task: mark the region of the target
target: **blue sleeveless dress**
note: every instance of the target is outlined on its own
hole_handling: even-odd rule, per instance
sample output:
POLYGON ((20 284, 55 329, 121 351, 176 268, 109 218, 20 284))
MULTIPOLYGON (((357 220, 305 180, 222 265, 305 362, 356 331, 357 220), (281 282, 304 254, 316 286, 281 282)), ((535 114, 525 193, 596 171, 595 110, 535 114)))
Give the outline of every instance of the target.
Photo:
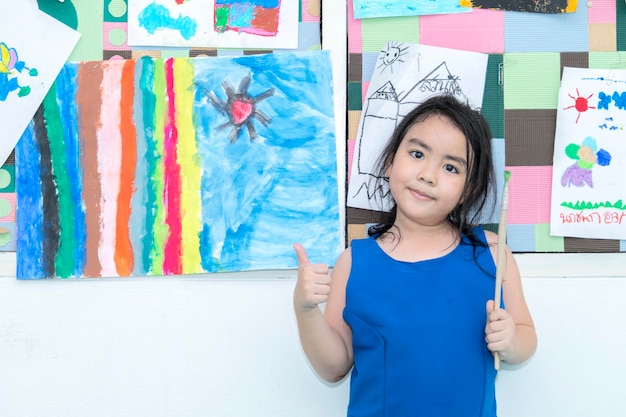
MULTIPOLYGON (((496 373, 492 354, 486 347, 484 330, 486 322, 485 303, 494 297, 495 264, 488 248, 474 247, 466 242, 460 244, 451 252, 440 258, 411 263, 394 260, 381 249, 373 237, 352 241, 352 266, 346 289, 346 305, 342 316, 352 329, 354 361, 350 384, 349 417, 496 417, 495 383, 496 373)), ((484 230, 476 228, 475 233, 481 240, 485 240, 484 230)))

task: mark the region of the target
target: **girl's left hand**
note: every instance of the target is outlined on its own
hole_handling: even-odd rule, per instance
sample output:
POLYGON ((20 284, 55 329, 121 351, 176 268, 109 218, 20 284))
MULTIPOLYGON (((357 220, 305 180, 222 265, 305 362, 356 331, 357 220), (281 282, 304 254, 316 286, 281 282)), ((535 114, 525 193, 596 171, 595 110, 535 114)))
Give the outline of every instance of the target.
POLYGON ((514 346, 516 325, 511 315, 505 309, 494 309, 494 300, 489 300, 486 305, 487 321, 485 329, 485 339, 489 350, 493 352, 499 352, 500 359, 504 361, 513 354, 514 346))

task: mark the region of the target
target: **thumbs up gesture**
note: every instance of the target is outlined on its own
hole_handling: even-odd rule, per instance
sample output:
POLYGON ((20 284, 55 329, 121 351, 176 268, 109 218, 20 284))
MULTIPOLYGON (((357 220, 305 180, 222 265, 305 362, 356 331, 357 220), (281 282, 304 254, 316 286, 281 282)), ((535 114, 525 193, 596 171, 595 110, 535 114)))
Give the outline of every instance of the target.
POLYGON ((314 309, 318 305, 327 301, 330 290, 330 282, 329 267, 324 264, 311 264, 305 249, 302 245, 296 243, 294 246, 298 261, 298 277, 294 293, 294 304, 295 308, 305 311, 314 309))

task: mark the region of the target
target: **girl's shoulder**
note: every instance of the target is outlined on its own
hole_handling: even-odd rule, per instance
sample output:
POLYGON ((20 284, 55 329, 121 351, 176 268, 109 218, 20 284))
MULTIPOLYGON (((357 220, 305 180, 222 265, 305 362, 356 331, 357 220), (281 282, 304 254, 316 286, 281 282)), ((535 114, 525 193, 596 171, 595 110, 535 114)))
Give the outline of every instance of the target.
MULTIPOLYGON (((497 243, 497 234, 488 230, 484 229, 481 225, 470 226, 471 231, 476 239, 490 246, 497 243)), ((467 240, 467 234, 464 235, 464 240, 467 240)))
POLYGON ((498 240, 498 235, 492 231, 486 230, 483 229, 483 230, 487 244, 491 246, 492 245, 497 244, 498 240))

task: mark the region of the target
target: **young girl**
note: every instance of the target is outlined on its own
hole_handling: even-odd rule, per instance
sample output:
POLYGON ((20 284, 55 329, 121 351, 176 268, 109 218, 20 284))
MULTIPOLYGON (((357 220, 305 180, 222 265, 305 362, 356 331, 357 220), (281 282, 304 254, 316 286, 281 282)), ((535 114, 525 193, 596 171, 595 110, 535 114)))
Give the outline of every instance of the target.
POLYGON ((494 310, 495 266, 497 235, 471 223, 486 206, 488 191, 493 179, 489 126, 479 113, 449 96, 436 96, 424 102, 404 117, 395 130, 380 160, 380 177, 387 180, 393 206, 389 221, 369 229, 369 238, 356 240, 339 257, 329 277, 327 265, 310 263, 303 246, 294 244, 299 263, 298 279, 294 292, 294 305, 302 346, 315 371, 327 381, 339 381, 352 370, 348 416, 397 417, 496 417, 494 351, 505 363, 517 364, 527 360, 536 349, 536 333, 523 293, 519 271, 512 254, 507 247, 502 291, 503 308, 494 310), (326 302, 323 314, 318 306, 326 302))

